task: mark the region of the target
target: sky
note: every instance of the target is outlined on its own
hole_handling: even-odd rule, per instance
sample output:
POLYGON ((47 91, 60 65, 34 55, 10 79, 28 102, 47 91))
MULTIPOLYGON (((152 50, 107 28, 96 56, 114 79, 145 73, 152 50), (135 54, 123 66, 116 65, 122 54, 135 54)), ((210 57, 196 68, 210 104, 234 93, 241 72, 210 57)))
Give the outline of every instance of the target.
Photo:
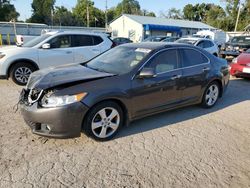
MULTIPOLYGON (((168 0, 170 1, 164 0, 138 0, 140 4, 142 9, 146 9, 146 10, 155 12, 158 16, 161 11, 166 12, 168 9, 173 8, 182 9, 186 4, 207 3, 212 3, 223 6, 224 8, 224 4, 220 1, 222 0, 213 0, 209 1, 203 0, 168 0)), ((17 10, 20 14, 19 20, 25 20, 29 18, 31 16, 32 12, 31 6, 32 0, 13 0, 12 2, 15 6, 17 10)), ((56 6, 64 6, 70 9, 76 5, 77 0, 56 0, 56 6)), ((105 0, 94 0, 95 6, 103 10, 105 9, 105 0)), ((107 0, 108 2, 108 8, 113 7, 111 6, 116 6, 122 0, 107 0)))

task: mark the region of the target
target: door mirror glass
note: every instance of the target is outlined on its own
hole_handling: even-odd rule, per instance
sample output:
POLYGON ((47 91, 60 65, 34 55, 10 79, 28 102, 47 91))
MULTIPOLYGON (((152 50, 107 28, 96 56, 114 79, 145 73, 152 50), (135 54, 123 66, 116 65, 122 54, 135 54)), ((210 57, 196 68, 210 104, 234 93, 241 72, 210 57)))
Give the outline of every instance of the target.
POLYGON ((142 79, 145 78, 151 78, 156 77, 155 70, 152 68, 144 68, 144 70, 143 68, 137 77, 138 78, 142 79))
POLYGON ((50 49, 50 44, 48 43, 46 43, 42 45, 42 49, 50 49))

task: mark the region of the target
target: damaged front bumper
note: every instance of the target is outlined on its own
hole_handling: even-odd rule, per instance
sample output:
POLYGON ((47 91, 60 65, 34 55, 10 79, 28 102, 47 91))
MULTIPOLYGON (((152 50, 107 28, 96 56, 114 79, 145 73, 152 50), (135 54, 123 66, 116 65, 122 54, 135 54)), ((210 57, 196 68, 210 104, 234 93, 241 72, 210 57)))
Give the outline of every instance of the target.
POLYGON ((20 106, 22 115, 25 121, 29 126, 32 129, 33 133, 41 136, 57 138, 68 138, 79 137, 81 133, 82 125, 84 117, 88 111, 88 107, 82 103, 78 102, 71 104, 59 107, 51 108, 47 108, 41 107, 38 101, 32 104, 25 103, 25 91, 23 91, 21 97, 21 102, 20 106))

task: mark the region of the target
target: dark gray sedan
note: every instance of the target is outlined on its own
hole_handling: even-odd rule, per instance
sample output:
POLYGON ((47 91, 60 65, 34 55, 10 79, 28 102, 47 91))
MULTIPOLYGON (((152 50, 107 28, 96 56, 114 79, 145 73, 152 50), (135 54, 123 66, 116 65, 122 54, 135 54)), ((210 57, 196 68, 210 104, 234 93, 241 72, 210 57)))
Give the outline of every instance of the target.
POLYGON ((22 92, 20 97, 21 109, 24 119, 35 134, 49 137, 64 138, 75 137, 79 136, 82 130, 88 135, 97 140, 103 141, 108 140, 115 136, 121 127, 131 121, 147 116, 164 111, 195 104, 200 104, 204 107, 209 108, 215 105, 219 97, 221 97, 225 91, 229 82, 229 71, 227 62, 210 54, 204 50, 199 48, 183 44, 149 43, 139 43, 137 44, 128 44, 117 47, 84 64, 54 68, 38 71, 32 74, 26 87, 22 92))

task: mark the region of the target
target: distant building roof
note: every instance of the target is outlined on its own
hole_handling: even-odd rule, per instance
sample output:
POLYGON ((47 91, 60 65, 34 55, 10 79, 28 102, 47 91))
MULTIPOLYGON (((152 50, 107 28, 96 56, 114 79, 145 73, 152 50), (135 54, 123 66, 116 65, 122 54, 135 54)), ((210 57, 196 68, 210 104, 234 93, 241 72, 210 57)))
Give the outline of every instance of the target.
POLYGON ((196 21, 192 21, 177 19, 171 19, 155 17, 146 16, 132 15, 126 14, 122 14, 125 16, 143 25, 151 24, 158 25, 163 25, 174 26, 183 28, 187 28, 204 29, 215 29, 215 28, 209 25, 205 24, 201 22, 196 21))

